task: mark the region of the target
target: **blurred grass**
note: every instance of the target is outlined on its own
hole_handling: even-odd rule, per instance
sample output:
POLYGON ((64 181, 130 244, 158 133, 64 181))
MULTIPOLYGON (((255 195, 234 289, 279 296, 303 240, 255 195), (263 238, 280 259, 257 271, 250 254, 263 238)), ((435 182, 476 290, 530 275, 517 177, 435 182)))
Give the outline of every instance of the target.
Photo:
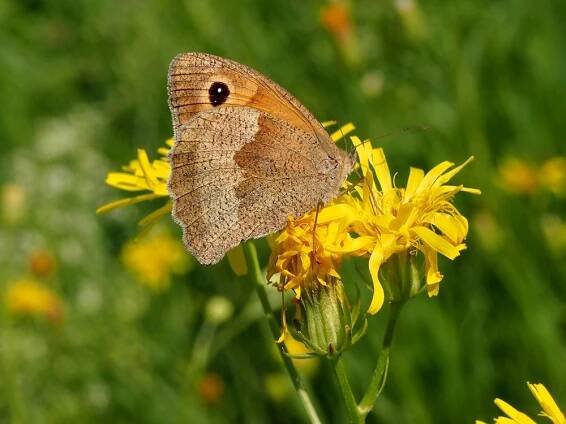
MULTIPOLYGON (((144 213, 139 207, 97 218, 94 209, 117 194, 103 186, 104 174, 130 159, 140 145, 154 152, 171 133, 165 86, 168 62, 178 52, 199 50, 230 57, 264 72, 293 93, 320 118, 355 122, 358 134, 384 146, 391 166, 405 179, 409 165, 428 168, 445 159, 460 162, 473 153, 477 158, 457 180, 483 190, 481 198, 461 198, 456 201, 471 222, 468 251, 457 262, 440 264, 445 276, 438 299, 415 298, 404 310, 396 336, 389 383, 369 422, 394 423, 470 422, 496 416, 492 401, 496 395, 529 412, 537 412, 524 382, 543 382, 565 408, 566 310, 565 245, 555 242, 564 231, 564 195, 541 190, 526 195, 505 191, 497 170, 509 155, 538 164, 551 157, 565 155, 566 114, 566 3, 558 1, 525 1, 395 2, 351 1, 355 50, 344 51, 320 21, 322 2, 202 1, 68 1, 27 0, 0 2, 0 172, 4 209, 0 240, 0 284, 3 294, 13 280, 35 273, 29 257, 40 248, 52 253, 57 265, 51 274, 33 276, 59 296, 65 308, 62 323, 13 317, 2 307, 0 340, 0 422, 284 422, 305 420, 284 379, 271 378, 281 372, 247 281, 233 276, 225 263, 175 278, 169 291, 157 295, 137 284, 118 259, 122 246, 138 232, 135 223, 144 213), (213 326, 205 317, 206 299, 220 294, 232 302, 236 311, 230 320, 213 326), (204 339, 214 354, 203 363, 194 360, 204 339), (23 193, 23 201, 15 204, 6 187, 23 193), (557 218, 563 227, 545 232, 545 226, 557 218), (211 388, 211 380, 201 377, 213 373, 222 383, 211 388), (419 124, 431 128, 426 131, 400 131, 419 124)), ((372 318, 366 339, 345 356, 358 395, 366 383, 381 336, 382 317, 372 318)), ((344 414, 325 364, 310 379, 329 422, 344 422, 344 414)), ((344 272, 346 281, 360 276, 347 266, 344 272)))

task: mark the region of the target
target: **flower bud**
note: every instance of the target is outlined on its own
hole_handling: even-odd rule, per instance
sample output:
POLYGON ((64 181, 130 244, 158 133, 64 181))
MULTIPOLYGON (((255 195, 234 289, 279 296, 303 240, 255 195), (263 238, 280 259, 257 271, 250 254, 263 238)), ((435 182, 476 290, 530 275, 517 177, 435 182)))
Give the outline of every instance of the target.
POLYGON ((297 314, 294 321, 295 326, 291 330, 293 337, 302 342, 314 353, 323 356, 333 356, 339 354, 351 345, 352 337, 352 322, 351 309, 341 281, 333 278, 325 284, 314 283, 304 288, 297 306, 297 314))

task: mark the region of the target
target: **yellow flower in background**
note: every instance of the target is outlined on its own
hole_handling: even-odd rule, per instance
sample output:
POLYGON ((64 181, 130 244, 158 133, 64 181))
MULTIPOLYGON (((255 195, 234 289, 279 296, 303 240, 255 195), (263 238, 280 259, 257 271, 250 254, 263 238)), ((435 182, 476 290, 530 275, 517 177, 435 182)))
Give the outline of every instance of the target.
POLYGON ((564 194, 566 187, 566 157, 554 157, 544 162, 540 169, 540 185, 557 195, 561 195, 564 194))
MULTIPOLYGON (((542 409, 539 415, 547 418, 554 424, 566 424, 566 420, 564 414, 560 409, 553 398, 543 384, 533 384, 527 383, 530 390, 542 409)), ((495 419, 494 421, 499 424, 536 424, 536 422, 527 415, 516 409, 506 402, 498 398, 494 402, 498 407, 506 416, 501 416, 495 419)), ((476 424, 486 424, 482 421, 476 420, 476 424)))
POLYGON ((168 288, 170 284, 172 274, 182 274, 188 271, 191 264, 190 257, 187 255, 181 242, 175 238, 166 233, 158 233, 154 234, 149 234, 140 239, 133 240, 126 243, 121 252, 121 259, 125 266, 134 276, 137 282, 148 287, 156 292, 160 292, 168 288))
POLYGON ((543 214, 540 218, 540 228, 548 245, 552 252, 558 255, 566 255, 566 222, 562 215, 550 213, 548 214, 543 214))
POLYGON ((62 304, 58 296, 51 290, 47 287, 33 280, 22 279, 9 284, 5 296, 5 303, 8 311, 15 316, 39 316, 47 319, 55 323, 61 322, 62 316, 62 304))
POLYGON ((373 149, 368 142, 361 143, 359 139, 351 137, 355 144, 364 178, 363 183, 355 189, 355 195, 343 197, 345 203, 351 207, 352 213, 356 218, 351 227, 357 237, 346 239, 341 251, 348 254, 369 256, 369 268, 374 288, 373 297, 368 312, 374 314, 380 310, 384 301, 384 291, 379 278, 380 267, 386 263, 393 255, 403 253, 416 254, 419 250, 425 257, 426 286, 429 296, 437 295, 439 288, 439 284, 443 277, 438 268, 437 257, 438 253, 450 259, 455 259, 466 246, 463 242, 468 232, 468 222, 452 204, 452 198, 459 192, 479 194, 479 190, 465 187, 461 185, 446 185, 473 157, 461 165, 453 168, 454 164, 447 161, 440 163, 427 173, 417 168, 411 168, 406 187, 402 188, 395 187, 383 150, 379 148, 373 149))
POLYGON ((25 214, 27 209, 27 194, 25 188, 19 184, 11 183, 7 183, 0 187, 0 218, 8 224, 14 224, 21 220, 25 214))
POLYGON ((500 182, 504 189, 510 192, 521 194, 529 194, 534 192, 538 187, 537 169, 525 161, 518 158, 511 157, 504 160, 502 164, 499 167, 499 176, 500 182))
MULTIPOLYGON (((320 363, 319 358, 293 358, 292 360, 296 368, 300 370, 303 374, 311 378, 316 372, 320 363)), ((301 342, 297 340, 292 337, 286 337, 284 342, 286 346, 288 353, 291 355, 297 356, 304 355, 311 351, 301 342)))
POLYGON ((551 157, 539 166, 532 165, 521 159, 512 157, 505 159, 499 168, 499 181, 505 190, 518 194, 532 194, 541 189, 547 190, 557 195, 564 194, 566 187, 566 157, 551 157))
MULTIPOLYGON (((173 139, 168 139, 166 142, 167 147, 158 148, 158 153, 162 156, 159 158, 150 162, 146 151, 142 149, 138 149, 137 159, 132 161, 127 165, 123 167, 123 172, 109 172, 106 179, 106 184, 112 187, 122 190, 132 192, 143 192, 145 193, 111 202, 98 208, 96 213, 105 213, 118 208, 146 201, 168 197, 167 182, 171 169, 167 156, 173 144, 173 139)), ((167 200, 167 203, 144 218, 139 225, 150 225, 171 211, 171 202, 167 200)))

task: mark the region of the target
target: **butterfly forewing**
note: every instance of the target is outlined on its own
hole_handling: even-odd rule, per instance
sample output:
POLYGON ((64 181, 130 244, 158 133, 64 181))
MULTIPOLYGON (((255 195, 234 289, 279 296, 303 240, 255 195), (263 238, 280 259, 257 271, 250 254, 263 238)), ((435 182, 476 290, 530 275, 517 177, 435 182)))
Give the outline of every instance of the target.
POLYGON ((320 124, 308 110, 288 92, 271 80, 253 69, 228 59, 202 53, 185 53, 177 56, 172 62, 169 69, 168 86, 170 107, 172 111, 174 126, 183 125, 195 114, 201 111, 210 109, 223 105, 247 105, 266 112, 283 119, 306 132, 314 131, 318 136, 324 138, 328 137, 320 124), (225 99, 217 98, 222 102, 216 102, 214 96, 218 83, 225 84, 229 94, 225 99))

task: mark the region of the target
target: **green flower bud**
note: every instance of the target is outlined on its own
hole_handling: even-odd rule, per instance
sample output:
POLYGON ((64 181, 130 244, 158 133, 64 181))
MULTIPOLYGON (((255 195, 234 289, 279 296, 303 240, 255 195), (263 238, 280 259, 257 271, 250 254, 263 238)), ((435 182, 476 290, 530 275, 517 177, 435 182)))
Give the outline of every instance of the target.
POLYGON ((350 346, 352 342, 352 320, 351 309, 341 281, 333 278, 326 285, 318 284, 313 284, 303 288, 297 307, 297 313, 291 331, 293 337, 302 342, 315 354, 323 356, 333 356, 339 354, 350 346))

